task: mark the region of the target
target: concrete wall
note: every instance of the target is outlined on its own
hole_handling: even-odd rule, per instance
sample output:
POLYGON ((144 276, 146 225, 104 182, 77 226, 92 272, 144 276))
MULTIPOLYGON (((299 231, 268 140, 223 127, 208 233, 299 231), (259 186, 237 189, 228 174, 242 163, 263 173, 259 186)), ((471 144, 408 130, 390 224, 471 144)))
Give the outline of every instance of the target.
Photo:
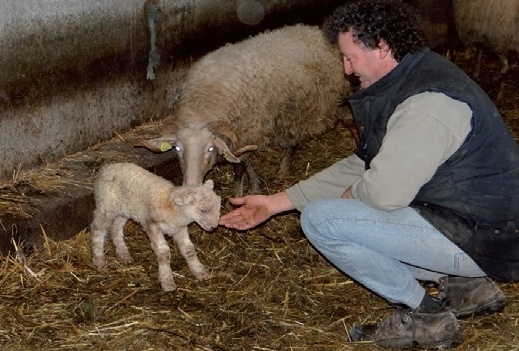
POLYGON ((320 24, 324 15, 344 1, 333 0, 154 0, 150 3, 143 0, 1 0, 0 8, 0 182, 9 180, 16 169, 25 169, 51 162, 62 156, 76 152, 113 136, 115 132, 123 132, 147 120, 160 118, 175 108, 179 92, 179 86, 190 63, 200 55, 227 42, 236 41, 263 30, 297 22, 320 24), (151 80, 146 79, 150 38, 146 9, 148 4, 156 4, 160 9, 163 16, 157 27, 157 48, 160 55, 160 64, 154 71, 156 78, 151 80))

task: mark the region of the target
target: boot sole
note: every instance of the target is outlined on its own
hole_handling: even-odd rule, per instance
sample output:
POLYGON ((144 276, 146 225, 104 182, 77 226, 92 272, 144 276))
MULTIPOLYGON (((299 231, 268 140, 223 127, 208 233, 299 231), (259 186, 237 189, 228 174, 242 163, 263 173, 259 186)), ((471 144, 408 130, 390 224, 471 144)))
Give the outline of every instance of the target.
POLYGON ((420 346, 425 349, 431 349, 444 350, 454 348, 461 344, 463 337, 460 335, 453 340, 452 338, 450 339, 439 342, 432 344, 423 343, 419 343, 420 346))
POLYGON ((369 338, 369 335, 373 333, 377 326, 370 325, 366 326, 364 325, 355 325, 349 332, 350 342, 354 343, 361 342, 367 342, 371 343, 375 346, 383 348, 411 348, 415 345, 418 345, 423 348, 428 349, 446 350, 458 346, 463 341, 463 335, 460 331, 458 334, 443 340, 437 341, 433 343, 421 343, 416 341, 409 343, 409 341, 404 339, 390 339, 374 341, 369 338))
POLYGON ((461 318, 473 316, 484 316, 489 315, 500 312, 504 309, 507 301, 505 297, 504 299, 499 299, 477 307, 472 310, 467 311, 455 312, 456 317, 461 318))

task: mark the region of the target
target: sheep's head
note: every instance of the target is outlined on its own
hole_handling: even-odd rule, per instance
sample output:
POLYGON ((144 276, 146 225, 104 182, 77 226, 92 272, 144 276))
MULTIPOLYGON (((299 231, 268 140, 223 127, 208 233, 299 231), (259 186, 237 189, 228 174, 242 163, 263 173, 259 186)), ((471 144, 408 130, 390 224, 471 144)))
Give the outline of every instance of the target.
POLYGON ((221 122, 215 122, 202 127, 196 126, 180 126, 176 124, 170 125, 162 131, 160 137, 148 139, 138 139, 132 144, 135 146, 142 146, 154 152, 163 152, 173 148, 176 151, 184 178, 183 185, 191 186, 202 184, 205 176, 212 168, 216 162, 218 154, 225 158, 228 162, 237 163, 241 162, 240 156, 249 151, 256 150, 256 145, 249 145, 242 147, 234 152, 232 152, 228 144, 236 145, 237 141, 236 136, 228 124, 221 122))

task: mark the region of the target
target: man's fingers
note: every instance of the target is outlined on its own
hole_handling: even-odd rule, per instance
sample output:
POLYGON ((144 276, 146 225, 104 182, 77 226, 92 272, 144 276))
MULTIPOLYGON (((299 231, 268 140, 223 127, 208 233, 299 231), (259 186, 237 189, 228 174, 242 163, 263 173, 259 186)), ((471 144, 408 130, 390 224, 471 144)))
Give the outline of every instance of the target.
POLYGON ((229 201, 232 203, 230 204, 237 205, 243 205, 244 201, 244 198, 242 197, 238 198, 229 198, 229 201))
POLYGON ((240 217, 242 216, 239 208, 228 213, 221 216, 220 221, 228 222, 235 221, 240 217))
POLYGON ((251 227, 244 221, 225 222, 223 222, 222 221, 218 224, 225 226, 225 227, 234 229, 241 230, 249 229, 251 227))

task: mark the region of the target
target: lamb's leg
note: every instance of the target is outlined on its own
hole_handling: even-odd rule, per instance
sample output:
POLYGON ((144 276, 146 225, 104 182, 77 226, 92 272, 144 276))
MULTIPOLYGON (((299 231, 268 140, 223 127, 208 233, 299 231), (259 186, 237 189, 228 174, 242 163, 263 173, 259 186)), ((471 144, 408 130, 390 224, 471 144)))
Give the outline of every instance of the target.
POLYGON ((176 243, 182 256, 183 256, 187 263, 190 270, 195 276, 198 280, 204 280, 210 278, 210 275, 207 271, 204 266, 199 260, 196 253, 194 245, 190 239, 187 226, 179 229, 179 231, 173 235, 174 240, 176 243))
POLYGON ((132 262, 133 260, 130 254, 127 246, 124 240, 124 226, 128 219, 124 217, 118 217, 113 221, 110 232, 112 241, 114 245, 117 257, 123 262, 127 264, 132 262))
POLYGON ((176 289, 176 285, 174 281, 173 274, 170 265, 171 255, 169 247, 166 241, 162 232, 156 224, 149 224, 147 228, 146 232, 149 238, 151 247, 155 254, 157 258, 158 262, 158 273, 159 281, 164 292, 165 291, 173 291, 176 289))
POLYGON ((94 218, 90 227, 90 237, 92 253, 92 263, 96 269, 101 270, 105 267, 106 263, 105 255, 104 253, 105 241, 109 226, 110 226, 111 219, 100 213, 96 211, 94 214, 94 218))

